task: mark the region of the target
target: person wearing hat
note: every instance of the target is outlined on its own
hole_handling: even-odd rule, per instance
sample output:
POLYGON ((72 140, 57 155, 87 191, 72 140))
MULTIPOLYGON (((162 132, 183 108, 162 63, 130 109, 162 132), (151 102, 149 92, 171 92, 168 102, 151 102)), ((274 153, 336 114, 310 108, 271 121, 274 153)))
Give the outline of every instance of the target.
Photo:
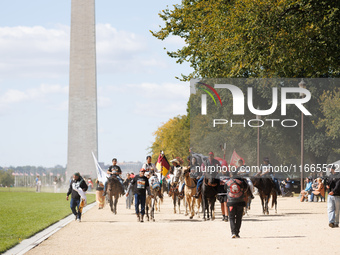
MULTIPOLYGON (((121 169, 117 164, 117 159, 115 158, 112 159, 112 164, 107 171, 107 175, 108 174, 111 176, 116 176, 116 177, 119 181, 121 184, 121 194, 123 195, 125 194, 123 180, 120 176, 122 173, 121 169)), ((107 192, 107 181, 104 186, 104 191, 103 196, 106 196, 107 192)))
POLYGON ((79 193, 78 189, 80 189, 84 192, 87 191, 88 187, 85 180, 80 176, 79 172, 77 172, 73 175, 73 179, 70 183, 69 189, 67 193, 66 200, 70 199, 69 198, 70 193, 71 195, 70 207, 72 211, 72 212, 75 216, 75 220, 81 221, 81 216, 82 208, 80 207, 81 201, 81 196, 79 193))
POLYGON ((148 178, 145 175, 145 169, 141 168, 140 171, 139 175, 137 175, 134 177, 129 185, 128 189, 126 196, 128 196, 130 191, 130 186, 133 185, 135 196, 135 210, 137 217, 137 221, 141 222, 145 221, 143 220, 145 212, 146 192, 147 191, 149 196, 151 195, 148 178), (140 206, 140 211, 139 208, 139 204, 140 206))
POLYGON ((300 202, 306 201, 307 203, 308 201, 308 195, 313 191, 312 186, 312 177, 307 177, 305 180, 306 184, 306 188, 303 190, 302 190, 300 194, 301 194, 300 202))
MULTIPOLYGON (((218 160, 214 159, 214 154, 213 152, 209 152, 209 156, 208 160, 205 161, 204 164, 207 170, 210 167, 214 167, 217 172, 217 170, 218 165, 220 168, 220 164, 218 160)), ((198 180, 196 190, 197 188, 197 191, 195 195, 192 197, 199 198, 200 192, 201 192, 201 188, 204 178, 204 174, 202 174, 201 178, 198 180)))
POLYGON ((340 202, 340 174, 335 172, 336 167, 333 164, 331 167, 331 173, 329 177, 327 179, 327 185, 326 185, 328 192, 327 205, 328 209, 329 227, 333 228, 335 227, 339 227, 339 222, 340 202))
POLYGON ((173 175, 174 175, 171 181, 171 184, 175 183, 178 184, 179 197, 182 199, 184 196, 184 184, 185 186, 184 180, 182 168, 181 164, 182 162, 178 159, 180 158, 176 158, 169 161, 174 165, 171 167, 172 171, 173 175))

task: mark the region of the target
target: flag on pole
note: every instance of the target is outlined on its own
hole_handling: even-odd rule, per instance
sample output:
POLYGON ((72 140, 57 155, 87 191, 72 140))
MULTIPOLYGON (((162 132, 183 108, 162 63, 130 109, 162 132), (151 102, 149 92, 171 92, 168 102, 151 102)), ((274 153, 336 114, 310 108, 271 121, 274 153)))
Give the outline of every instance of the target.
POLYGON ((109 175, 101 169, 101 168, 93 152, 92 153, 92 154, 96 168, 96 170, 98 181, 103 183, 104 184, 107 180, 106 176, 107 177, 109 177, 109 175))
POLYGON ((243 160, 244 164, 245 164, 245 163, 244 159, 237 154, 235 150, 234 150, 230 161, 230 165, 233 166, 237 167, 238 165, 238 160, 241 160, 239 159, 243 160))
POLYGON ((161 170, 162 175, 165 176, 166 176, 170 168, 170 165, 166 157, 163 152, 164 151, 162 151, 159 156, 157 162, 156 167, 160 172, 161 170))

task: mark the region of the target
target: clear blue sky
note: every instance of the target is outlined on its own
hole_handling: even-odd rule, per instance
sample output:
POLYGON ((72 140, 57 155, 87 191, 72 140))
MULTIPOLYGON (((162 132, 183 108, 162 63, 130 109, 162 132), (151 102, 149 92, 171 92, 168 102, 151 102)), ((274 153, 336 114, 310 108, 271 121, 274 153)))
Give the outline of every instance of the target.
MULTIPOLYGON (((175 116, 186 113, 186 105, 189 95, 189 85, 174 78, 182 73, 187 74, 191 71, 189 65, 180 65, 166 55, 164 48, 175 49, 183 46, 183 41, 174 37, 161 42, 153 37, 148 30, 157 30, 163 23, 157 14, 163 9, 181 1, 120 1, 96 0, 97 42, 97 63, 99 160, 108 163, 114 156, 120 161, 144 161, 147 154, 147 149, 155 139, 152 134, 162 123, 175 116)), ((40 0, 29 1, 25 0, 12 0, 10 1, 1 1, 0 18, 0 166, 14 166, 31 165, 51 167, 57 164, 66 165, 67 153, 67 136, 70 21, 71 0, 46 1, 40 0)))

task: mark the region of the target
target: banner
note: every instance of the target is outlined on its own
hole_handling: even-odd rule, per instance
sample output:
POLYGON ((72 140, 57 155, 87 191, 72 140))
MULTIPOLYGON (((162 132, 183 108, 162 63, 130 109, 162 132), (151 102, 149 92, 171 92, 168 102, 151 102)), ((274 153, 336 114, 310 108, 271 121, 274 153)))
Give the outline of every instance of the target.
POLYGON ((165 176, 166 176, 170 168, 170 165, 166 157, 162 151, 159 156, 157 162, 156 167, 160 172, 161 170, 162 175, 165 176))
POLYGON ((96 168, 97 177, 98 181, 103 183, 104 184, 107 180, 106 176, 107 177, 109 177, 109 175, 101 169, 101 168, 93 152, 92 153, 92 154, 96 168))
POLYGON ((243 160, 244 165, 245 163, 244 159, 239 156, 234 149, 230 162, 230 165, 233 166, 238 167, 238 160, 241 160, 239 159, 243 160))

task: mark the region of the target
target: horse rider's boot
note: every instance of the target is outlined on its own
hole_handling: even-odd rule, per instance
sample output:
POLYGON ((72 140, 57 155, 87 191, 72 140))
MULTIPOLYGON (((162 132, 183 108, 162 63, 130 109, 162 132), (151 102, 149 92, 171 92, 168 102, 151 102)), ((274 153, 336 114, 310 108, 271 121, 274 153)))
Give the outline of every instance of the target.
POLYGON ((141 215, 141 219, 140 222, 144 222, 143 217, 144 219, 144 215, 141 215))
POLYGON ((137 214, 137 221, 140 222, 140 214, 137 214))
POLYGON ((197 199, 198 199, 200 195, 201 191, 201 187, 199 187, 198 189, 198 193, 197 191, 195 195, 192 196, 197 199))

